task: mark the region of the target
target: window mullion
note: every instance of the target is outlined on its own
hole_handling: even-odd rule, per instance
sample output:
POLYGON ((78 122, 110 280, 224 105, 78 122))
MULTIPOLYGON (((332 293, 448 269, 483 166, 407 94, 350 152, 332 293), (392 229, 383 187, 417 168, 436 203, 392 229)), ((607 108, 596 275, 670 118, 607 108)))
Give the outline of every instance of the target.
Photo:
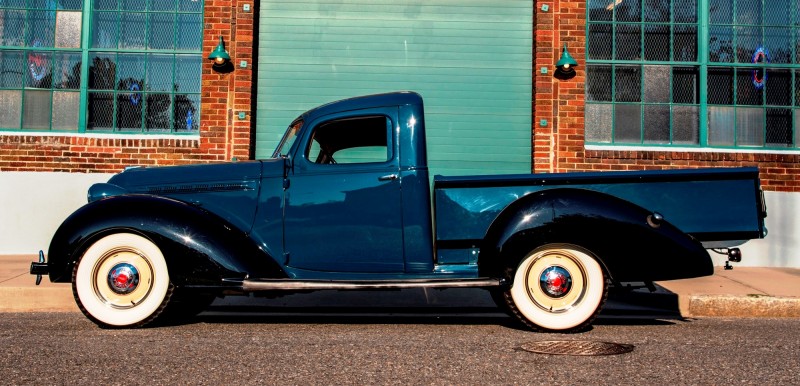
POLYGON ((699 12, 698 19, 699 23, 698 44, 698 60, 700 64, 699 73, 699 101, 697 101, 699 105, 699 145, 702 147, 708 147, 708 106, 707 102, 708 90, 708 69, 709 55, 710 23, 709 2, 705 1, 698 1, 699 12))
POLYGON ((81 48, 81 64, 80 97, 79 105, 81 110, 78 119, 78 133, 85 133, 87 129, 88 105, 88 86, 90 61, 89 54, 92 33, 91 28, 91 23, 93 15, 92 0, 83 0, 81 48))

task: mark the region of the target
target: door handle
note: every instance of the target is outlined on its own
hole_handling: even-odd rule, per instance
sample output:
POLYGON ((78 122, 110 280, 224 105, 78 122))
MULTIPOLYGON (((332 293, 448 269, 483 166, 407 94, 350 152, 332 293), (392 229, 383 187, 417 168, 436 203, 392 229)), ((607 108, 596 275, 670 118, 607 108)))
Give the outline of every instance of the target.
POLYGON ((382 176, 377 179, 380 181, 390 181, 395 180, 399 177, 398 176, 397 174, 390 174, 388 175, 382 176))

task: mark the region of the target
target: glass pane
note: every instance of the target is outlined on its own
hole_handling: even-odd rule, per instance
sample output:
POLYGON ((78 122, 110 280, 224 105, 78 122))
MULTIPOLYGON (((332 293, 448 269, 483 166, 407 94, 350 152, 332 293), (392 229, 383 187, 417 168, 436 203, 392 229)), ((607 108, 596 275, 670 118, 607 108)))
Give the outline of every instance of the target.
POLYGON ((610 143, 612 138, 612 120, 613 114, 612 109, 613 105, 609 104, 596 104, 590 103, 586 105, 585 130, 585 141, 590 142, 599 142, 610 143))
POLYGON ((59 52, 55 54, 55 66, 53 87, 59 89, 80 89, 81 71, 81 54, 78 52, 59 52))
POLYGON ((144 81, 145 73, 145 54, 119 54, 117 60, 117 70, 116 89, 122 91, 140 92, 145 90, 145 85, 144 81))
POLYGON ((712 24, 733 24, 733 0, 711 0, 711 4, 708 11, 711 19, 712 24))
POLYGON ((46 10, 55 10, 57 6, 56 1, 52 0, 28 0, 28 7, 33 9, 46 10))
POLYGON ((175 101, 174 124, 174 131, 199 131, 200 95, 193 95, 175 94, 175 101))
MULTIPOLYGON (((176 82, 174 88, 176 92, 199 93, 201 90, 201 77, 199 76, 201 73, 203 57, 196 55, 176 55, 176 69, 175 74, 176 82)), ((610 82, 605 86, 609 88, 610 82)))
POLYGON ((763 41, 761 31, 762 31, 761 27, 743 27, 735 27, 737 43, 736 42, 737 62, 742 63, 753 63, 754 54, 758 48, 763 47, 763 41))
POLYGON ((60 11, 57 16, 56 27, 55 46, 59 48, 79 48, 81 39, 81 22, 82 17, 81 12, 72 12, 60 11))
POLYGON ((11 8, 25 8, 26 6, 26 0, 0 0, 0 5, 11 8))
POLYGON ((176 11, 176 0, 149 0, 148 2, 151 11, 176 11))
MULTIPOLYGON (((768 11, 764 15, 764 24, 768 26, 786 26, 791 25, 792 5, 793 0, 767 0, 766 5, 768 5, 768 11)), ((800 3, 796 4, 800 6, 800 3)), ((793 11, 797 13, 797 10, 793 11)))
POLYGON ((645 28, 645 60, 662 61, 670 61, 670 25, 647 25, 645 28))
POLYGON ((24 101, 22 127, 23 129, 46 130, 50 130, 50 123, 51 105, 52 101, 51 96, 51 91, 47 90, 27 90, 24 94, 24 101))
POLYGON ((674 21, 677 23, 697 23, 698 19, 697 14, 697 0, 673 0, 674 16, 674 21))
POLYGON ((59 0, 57 9, 62 10, 82 10, 83 2, 83 0, 59 0))
POLYGON ((707 98, 709 104, 715 104, 728 105, 733 104, 733 69, 729 68, 722 68, 708 67, 707 82, 708 93, 707 98))
POLYGON ((121 131, 141 131, 142 127, 142 115, 144 106, 143 95, 140 91, 137 93, 123 93, 117 94, 117 102, 116 127, 121 131))
POLYGON ((108 131, 113 129, 114 113, 113 93, 100 93, 90 92, 88 95, 88 107, 87 130, 99 130, 108 131))
POLYGON ((22 92, 19 90, 0 90, 0 106, 4 106, 4 108, 0 110, 0 128, 7 129, 19 129, 20 127, 21 114, 22 110, 22 92))
POLYGON ((146 83, 148 91, 172 92, 174 87, 173 82, 173 55, 163 55, 149 54, 147 58, 147 68, 146 83))
POLYGON ((586 88, 586 101, 612 101, 612 91, 611 87, 612 83, 612 70, 610 65, 587 65, 586 88))
POLYGON ((633 143, 637 144, 641 143, 641 105, 618 104, 614 106, 615 113, 614 120, 614 140, 618 143, 633 143))
POLYGON ((670 10, 671 2, 670 0, 645 0, 644 7, 645 22, 660 22, 665 23, 671 21, 671 14, 670 10))
POLYGON ((117 8, 117 0, 94 0, 92 1, 95 10, 116 10, 117 8))
POLYGON ((203 14, 181 14, 176 17, 178 17, 177 28, 177 50, 202 50, 203 14))
POLYGON ((695 104, 699 103, 699 71, 697 67, 673 67, 672 70, 673 77, 672 84, 672 103, 678 103, 695 104))
POLYGON ((736 70, 736 82, 737 86, 736 97, 736 103, 742 105, 764 105, 763 90, 763 83, 759 83, 757 80, 764 76, 763 74, 763 70, 740 68, 736 70))
POLYGON ((615 25, 616 33, 616 46, 615 59, 620 60, 641 60, 641 27, 638 25, 623 25, 615 25))
POLYGON ((736 123, 737 141, 737 146, 764 146, 765 112, 763 108, 749 108, 741 107, 736 110, 737 125, 736 123))
POLYGON ((795 106, 800 106, 800 70, 795 70, 794 74, 795 78, 794 88, 795 92, 795 106))
POLYGON ((793 125, 792 113, 792 109, 781 109, 771 108, 766 110, 766 140, 767 146, 774 147, 791 147, 793 139, 792 123, 793 125))
POLYGON ((644 143, 661 144, 670 144, 670 109, 668 105, 646 105, 644 108, 644 143))
POLYGON ((791 28, 784 28, 770 27, 764 29, 764 43, 768 53, 769 63, 784 63, 788 64, 792 63, 792 52, 794 41, 791 28))
POLYGON ((733 107, 721 106, 708 106, 708 144, 714 146, 734 146, 735 119, 735 110, 733 107))
POLYGON ((65 92, 57 91, 53 93, 53 119, 52 130, 60 130, 77 131, 78 127, 78 122, 80 110, 80 93, 76 92, 65 92))
POLYGON ((202 12, 203 8, 203 0, 195 0, 193 1, 178 1, 178 8, 179 12, 194 12, 198 13, 202 12))
POLYGON ((792 102, 792 76, 791 71, 783 69, 767 69, 767 77, 764 82, 766 91, 767 105, 791 106, 792 102))
POLYGON ((689 144, 694 145, 699 143, 699 107, 695 106, 673 106, 672 120, 673 144, 689 144))
POLYGON ((709 59, 713 62, 722 62, 726 63, 733 62, 734 58, 733 43, 733 32, 732 27, 711 27, 709 30, 709 59))
POLYGON ((644 101, 651 103, 657 102, 666 103, 670 102, 670 66, 662 65, 656 66, 646 65, 644 68, 644 101))
POLYGON ((28 11, 27 46, 32 47, 54 47, 55 25, 55 11, 28 11))
POLYGON ((119 48, 126 49, 141 49, 145 48, 145 37, 146 27, 145 29, 146 19, 144 13, 122 13, 120 16, 120 33, 119 48))
POLYGON ((169 131, 172 126, 170 117, 172 110, 172 102, 170 94, 159 94, 148 94, 146 97, 146 130, 151 132, 156 131, 169 131))
POLYGON ((145 11, 147 3, 151 0, 119 0, 120 6, 123 11, 145 11))
POLYGON ((28 51, 28 61, 26 75, 26 86, 36 88, 52 88, 52 77, 51 73, 53 56, 51 52, 43 51, 28 51))
POLYGON ((697 44, 698 40, 697 27, 693 26, 677 26, 674 28, 673 47, 673 59, 676 61, 697 61, 697 57, 698 49, 697 44))
POLYGON ((586 3, 589 10, 589 21, 612 21, 613 13, 613 8, 609 8, 609 0, 590 0, 586 3))
POLYGON ((171 50, 175 48, 175 14, 149 14, 148 48, 153 49, 167 49, 171 50))
POLYGON ((91 60, 91 64, 89 68, 89 76, 88 85, 89 89, 114 89, 116 82, 116 59, 114 54, 108 53, 95 53, 91 60))
POLYGON ((23 58, 23 51, 0 51, 0 88, 22 88, 23 76, 27 74, 25 70, 27 66, 23 58))
POLYGON ((116 48, 119 37, 117 14, 112 12, 97 12, 93 14, 92 23, 92 48, 116 48))
POLYGON ((608 60, 612 59, 612 49, 613 45, 612 28, 611 24, 590 24, 589 29, 589 59, 597 59, 608 60))
POLYGON ((25 17, 26 13, 25 11, 17 10, 0 10, 0 23, 3 27, 0 30, 0 46, 24 46, 25 17))
POLYGON ((637 22, 641 21, 641 0, 626 0, 624 1, 609 1, 610 5, 614 10, 617 21, 630 22, 637 22))
POLYGON ((615 98, 617 102, 641 102, 641 68, 638 66, 617 66, 615 74, 615 98))
POLYGON ((762 0, 736 0, 736 24, 744 24, 757 25, 762 24, 762 0))

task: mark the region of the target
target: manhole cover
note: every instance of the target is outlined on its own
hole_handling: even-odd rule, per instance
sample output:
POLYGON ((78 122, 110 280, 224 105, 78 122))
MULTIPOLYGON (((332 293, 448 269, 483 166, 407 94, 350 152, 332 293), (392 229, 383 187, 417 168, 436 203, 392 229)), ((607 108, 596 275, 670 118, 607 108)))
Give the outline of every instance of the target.
POLYGON ((607 342, 585 341, 541 341, 523 344, 521 348, 526 351, 536 353, 556 355, 593 356, 608 355, 614 355, 626 353, 633 351, 634 345, 607 342))

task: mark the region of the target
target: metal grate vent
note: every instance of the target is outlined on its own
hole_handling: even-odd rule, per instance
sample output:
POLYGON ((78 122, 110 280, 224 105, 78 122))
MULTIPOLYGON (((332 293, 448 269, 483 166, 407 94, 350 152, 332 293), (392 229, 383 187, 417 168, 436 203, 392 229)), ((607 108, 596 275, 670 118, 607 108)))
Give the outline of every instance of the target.
POLYGON ((635 347, 632 345, 607 342, 585 341, 542 341, 540 342, 533 342, 524 344, 520 347, 526 351, 534 353, 555 355, 592 356, 613 355, 617 355, 632 352, 635 347))

